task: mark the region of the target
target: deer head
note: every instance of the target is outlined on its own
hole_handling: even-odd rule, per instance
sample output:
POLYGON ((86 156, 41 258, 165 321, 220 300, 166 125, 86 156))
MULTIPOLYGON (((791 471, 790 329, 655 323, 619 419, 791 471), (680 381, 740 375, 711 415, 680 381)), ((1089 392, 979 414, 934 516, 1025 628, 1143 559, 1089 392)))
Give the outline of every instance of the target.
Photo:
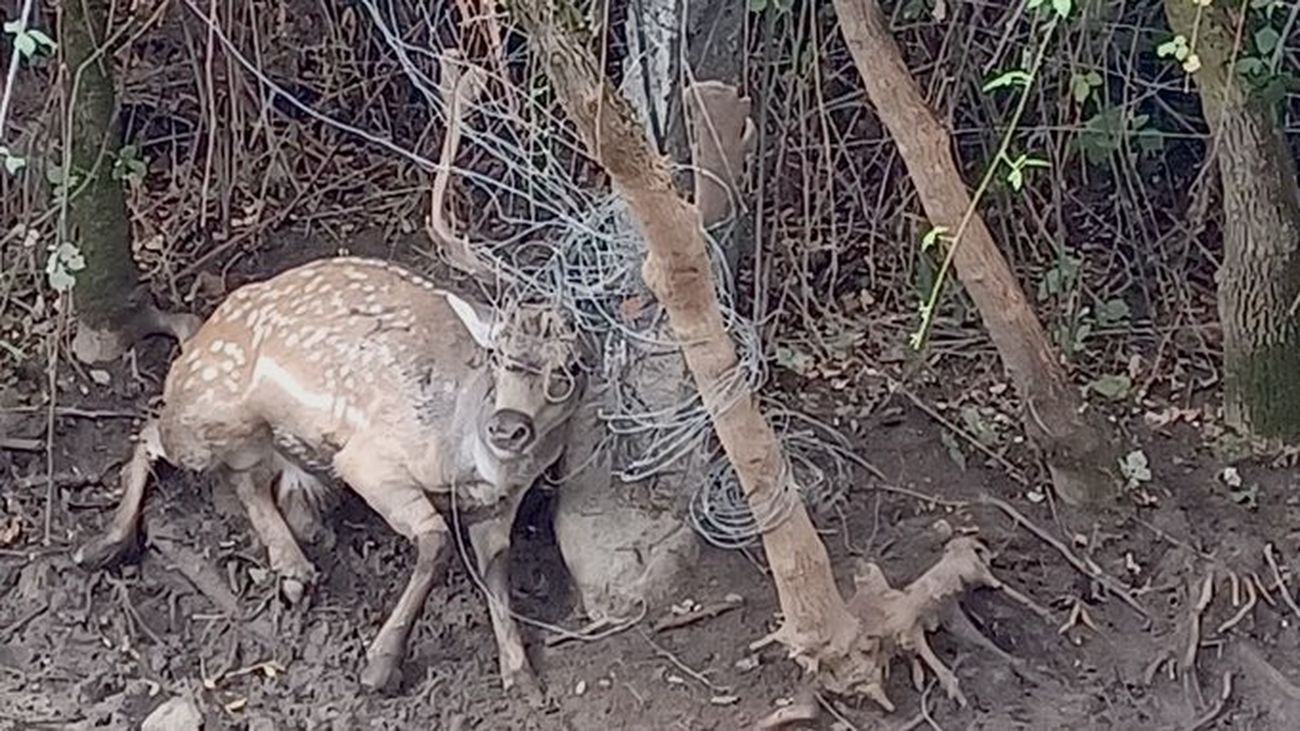
POLYGON ((517 301, 509 303, 494 317, 462 300, 453 300, 452 304, 474 338, 489 353, 488 404, 479 423, 479 437, 497 459, 508 460, 527 454, 569 418, 577 408, 585 385, 578 334, 566 312, 551 304, 517 301))

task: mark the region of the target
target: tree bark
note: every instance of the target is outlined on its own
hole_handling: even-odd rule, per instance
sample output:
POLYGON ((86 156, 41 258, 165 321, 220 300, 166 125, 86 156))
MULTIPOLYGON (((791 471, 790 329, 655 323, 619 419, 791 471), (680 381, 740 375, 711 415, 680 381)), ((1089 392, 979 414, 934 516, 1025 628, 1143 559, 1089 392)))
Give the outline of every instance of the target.
POLYGON ((122 143, 111 68, 112 54, 98 50, 105 41, 111 4, 108 0, 72 0, 60 4, 62 14, 60 27, 65 66, 65 90, 68 103, 70 158, 73 184, 67 187, 72 196, 68 205, 68 238, 79 247, 87 266, 77 274, 75 290, 80 320, 94 328, 121 327, 136 310, 128 295, 136 289, 139 281, 131 250, 131 233, 123 184, 113 178, 114 159, 122 143))
POLYGON ((781 447, 752 394, 746 393, 724 410, 719 385, 737 362, 735 347, 725 329, 718 304, 698 210, 677 192, 664 157, 653 150, 627 101, 603 79, 591 51, 558 25, 555 0, 518 0, 510 8, 528 34, 547 71, 553 90, 593 156, 610 175, 614 188, 627 202, 647 242, 648 252, 642 275, 667 313, 690 370, 712 418, 716 433, 750 502, 755 507, 783 499, 793 501, 789 517, 762 536, 786 623, 776 636, 805 667, 818 670, 831 689, 849 690, 870 670, 861 661, 865 652, 858 624, 836 589, 827 552, 798 496, 778 494, 795 488, 783 478, 788 475, 781 447))
MULTIPOLYGON (((973 215, 961 240, 951 242, 957 275, 976 305, 991 338, 1026 405, 1025 430, 1043 454, 1059 497, 1072 504, 1096 504, 1117 493, 1117 448, 1110 432, 1097 417, 1084 411, 1081 398, 1070 385, 1045 332, 981 216, 973 215)), ((951 138, 926 103, 920 89, 904 63, 899 47, 890 33, 877 0, 833 0, 840 26, 872 104, 896 143, 931 224, 956 232, 972 201, 953 156, 951 138)))
POLYGON ((1166 14, 1174 31, 1196 39, 1195 50, 1202 66, 1193 76, 1198 85, 1203 113, 1212 135, 1211 152, 1217 163, 1224 201, 1223 261, 1218 274, 1218 305, 1224 348, 1224 419, 1232 425, 1260 436, 1293 440, 1300 436, 1300 189, 1295 161, 1268 104, 1245 88, 1234 68, 1234 48, 1240 19, 1222 0, 1203 9, 1195 35, 1197 6, 1185 0, 1165 0, 1166 14))

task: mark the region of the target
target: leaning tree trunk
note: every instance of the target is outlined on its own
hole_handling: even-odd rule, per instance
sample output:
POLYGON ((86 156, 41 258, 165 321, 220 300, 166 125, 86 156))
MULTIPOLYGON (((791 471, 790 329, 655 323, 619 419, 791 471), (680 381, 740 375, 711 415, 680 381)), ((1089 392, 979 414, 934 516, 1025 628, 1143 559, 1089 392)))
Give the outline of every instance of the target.
MULTIPOLYGON (((1043 454, 1058 495, 1071 504, 1094 504, 1116 493, 1116 446, 1099 419, 1082 411, 1080 398, 1070 385, 1042 326, 979 214, 973 215, 962 238, 951 243, 957 275, 976 305, 991 338, 1026 405, 1025 430, 1043 454)), ((840 27, 875 109, 896 143, 931 224, 956 233, 971 204, 971 198, 952 155, 952 139, 929 108, 887 26, 877 0, 833 0, 840 27)))
POLYGON ((62 240, 74 243, 84 260, 84 268, 77 272, 74 293, 79 322, 72 350, 84 362, 100 362, 115 359, 136 339, 164 333, 183 341, 200 324, 197 315, 158 311, 141 285, 132 254, 132 236, 123 183, 114 177, 114 161, 123 142, 111 69, 112 55, 105 46, 113 3, 108 0, 72 0, 60 3, 60 43, 64 64, 66 110, 64 132, 68 164, 63 175, 63 189, 69 197, 62 240))
POLYGON ((698 210, 677 192, 663 156, 652 150, 628 102, 603 79, 592 52, 556 23, 572 15, 558 10, 553 0, 518 0, 510 9, 523 26, 542 61, 558 100, 629 207, 647 242, 648 252, 642 276, 665 310, 719 438, 751 505, 773 504, 773 500, 791 500, 790 516, 761 536, 785 619, 777 637, 804 666, 817 669, 822 681, 835 690, 855 689, 864 675, 872 672, 864 659, 875 651, 836 589, 827 552, 797 494, 779 494, 793 489, 780 445, 751 393, 744 393, 731 405, 720 403, 723 379, 737 364, 736 351, 722 320, 698 210))
POLYGON ((1202 63, 1196 74, 1204 116, 1212 135, 1211 153, 1217 161, 1223 200, 1223 260, 1218 275, 1218 307, 1223 337, 1225 418, 1228 423, 1258 435, 1293 440, 1300 436, 1300 188, 1294 159, 1266 101, 1246 90, 1234 68, 1237 29, 1243 20, 1235 11, 1246 5, 1221 1, 1202 9, 1197 31, 1197 6, 1187 0, 1165 0, 1166 13, 1175 32, 1196 38, 1195 50, 1202 63))

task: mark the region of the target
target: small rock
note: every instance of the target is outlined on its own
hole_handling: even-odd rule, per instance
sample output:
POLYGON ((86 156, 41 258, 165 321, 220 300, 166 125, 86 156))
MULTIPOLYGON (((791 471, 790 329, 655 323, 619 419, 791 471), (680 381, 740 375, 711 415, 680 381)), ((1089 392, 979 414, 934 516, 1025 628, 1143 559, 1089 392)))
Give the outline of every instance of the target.
POLYGON ((574 696, 581 696, 585 694, 587 690, 587 682, 584 680, 580 680, 576 685, 574 692, 574 696))
POLYGON ((108 371, 100 369, 92 369, 87 372, 92 381, 98 385, 103 386, 109 385, 111 382, 111 376, 108 371))
POLYGON ((191 697, 187 695, 174 697, 166 701, 152 712, 144 721, 141 726, 141 731, 199 731, 203 726, 203 720, 202 715, 191 697))

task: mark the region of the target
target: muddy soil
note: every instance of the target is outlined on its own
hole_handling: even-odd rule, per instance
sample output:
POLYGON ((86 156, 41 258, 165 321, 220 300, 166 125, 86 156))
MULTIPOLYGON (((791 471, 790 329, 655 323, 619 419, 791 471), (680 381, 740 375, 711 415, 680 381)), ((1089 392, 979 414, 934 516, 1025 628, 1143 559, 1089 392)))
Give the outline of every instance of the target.
MULTIPOLYGON (((0 453, 0 729, 131 729, 170 698, 188 698, 212 729, 742 729, 800 696, 805 687, 798 671, 774 645, 755 653, 747 646, 777 627, 777 603, 759 551, 706 550, 678 594, 678 608, 743 597, 740 608, 681 628, 656 633, 654 624, 674 608, 654 608, 641 624, 604 639, 547 646, 547 624, 578 628, 573 596, 549 528, 552 497, 536 489, 516 526, 512 577, 519 610, 539 625, 524 628, 532 658, 549 691, 549 706, 537 711, 501 692, 486 605, 458 559, 431 597, 412 637, 402 686, 391 698, 366 695, 357 681, 364 649, 396 599, 412 566, 413 550, 356 500, 346 503, 334 517, 335 539, 308 552, 325 574, 308 607, 290 611, 276 599, 263 551, 228 488, 209 479, 160 469, 145 515, 147 540, 133 563, 91 574, 71 565, 69 551, 104 525, 113 504, 116 469, 172 355, 171 344, 157 341, 140 350, 138 381, 124 362, 97 373, 66 365, 59 373, 61 413, 56 416, 52 469, 57 487, 46 510, 45 453, 0 453)), ((1184 419, 1152 431, 1139 416, 1121 415, 1153 473, 1113 515, 1094 520, 1059 511, 966 447, 963 469, 931 416, 916 408, 890 406, 889 417, 864 419, 854 437, 859 454, 880 469, 886 480, 860 475, 836 510, 817 518, 843 584, 853 556, 877 561, 897 587, 935 562, 949 534, 976 531, 994 551, 994 573, 1050 613, 1050 623, 1001 591, 982 589, 968 594, 960 604, 989 645, 970 632, 937 631, 932 645, 959 677, 970 704, 961 709, 927 679, 916 689, 907 662, 895 663, 887 690, 899 709, 889 714, 864 701, 832 698, 811 728, 1126 729, 1300 729, 1300 634, 1297 470, 1241 462, 1242 489, 1231 490, 1218 478, 1224 463, 1203 446, 1202 432, 1184 419), (977 499, 1002 497, 1056 545, 977 499), (1086 575, 1094 570, 1114 578, 1146 616, 1086 575), (963 508, 937 507, 926 495, 970 503, 963 508)), ((319 253, 288 245, 239 262, 227 285, 283 268, 319 253)), ((848 421, 841 398, 804 384, 805 407, 844 426, 848 421)), ((46 414, 8 410, 4 426, 12 435, 41 436, 46 414)), ((36 404, 40 380, 32 375, 9 404, 36 404)), ((389 248, 372 240, 352 250, 389 256, 389 248)), ((932 403, 955 396, 938 390, 923 396, 932 403)))

